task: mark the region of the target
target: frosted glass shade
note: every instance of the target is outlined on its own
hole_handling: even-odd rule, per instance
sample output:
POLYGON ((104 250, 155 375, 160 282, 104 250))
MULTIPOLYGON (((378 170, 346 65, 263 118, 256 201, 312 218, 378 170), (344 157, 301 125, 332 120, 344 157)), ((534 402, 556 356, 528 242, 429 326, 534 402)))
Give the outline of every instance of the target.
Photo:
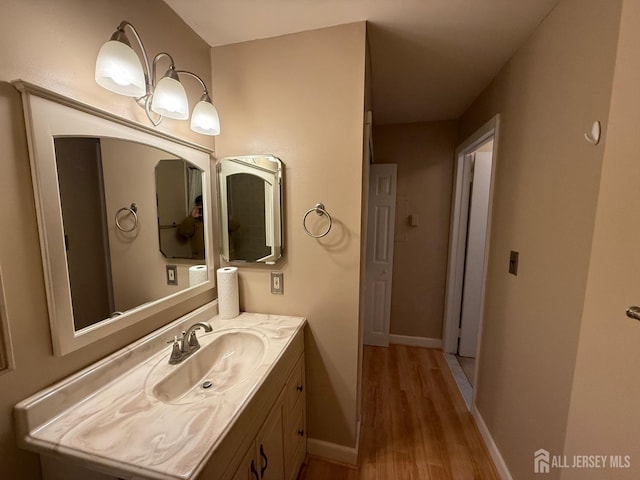
POLYGON ((196 104, 196 105, 193 111, 191 121, 191 130, 197 133, 214 136, 220 134, 220 123, 218 113, 215 107, 212 103, 202 100, 196 104))
POLYGON ((187 96, 183 87, 179 81, 165 75, 158 83, 154 91, 151 106, 151 110, 156 113, 163 116, 180 120, 186 120, 189 116, 189 110, 187 96))
POLYGON ((116 40, 110 40, 103 45, 100 50, 96 61, 95 78, 96 82, 104 88, 118 94, 134 97, 143 97, 146 93, 146 84, 143 69, 139 58, 133 50, 126 44, 116 40))

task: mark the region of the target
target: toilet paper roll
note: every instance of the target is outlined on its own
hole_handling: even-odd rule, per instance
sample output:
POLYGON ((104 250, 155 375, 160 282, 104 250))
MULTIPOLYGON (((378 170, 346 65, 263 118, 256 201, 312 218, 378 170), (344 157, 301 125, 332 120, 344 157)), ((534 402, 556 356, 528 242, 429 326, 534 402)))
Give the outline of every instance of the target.
POLYGON ((206 265, 196 265, 189 268, 189 286, 192 287, 201 283, 207 280, 207 269, 206 265))
POLYGON ((225 267, 217 269, 218 306, 219 314, 220 319, 231 319, 239 316, 239 301, 238 278, 238 271, 237 267, 225 267))

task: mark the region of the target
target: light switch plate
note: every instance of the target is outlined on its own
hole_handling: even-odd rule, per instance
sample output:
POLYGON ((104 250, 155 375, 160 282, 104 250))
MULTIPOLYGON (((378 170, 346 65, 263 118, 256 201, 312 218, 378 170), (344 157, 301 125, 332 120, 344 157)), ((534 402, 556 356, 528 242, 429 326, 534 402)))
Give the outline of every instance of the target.
POLYGON ((167 284, 170 285, 178 285, 177 269, 177 265, 166 265, 166 274, 167 284))
POLYGON ((517 276, 518 272, 519 254, 519 252, 515 251, 511 251, 510 253, 509 268, 509 273, 513 274, 513 275, 517 276))
POLYGON ((283 272, 271 272, 270 278, 271 292, 273 294, 284 294, 283 276, 283 272))

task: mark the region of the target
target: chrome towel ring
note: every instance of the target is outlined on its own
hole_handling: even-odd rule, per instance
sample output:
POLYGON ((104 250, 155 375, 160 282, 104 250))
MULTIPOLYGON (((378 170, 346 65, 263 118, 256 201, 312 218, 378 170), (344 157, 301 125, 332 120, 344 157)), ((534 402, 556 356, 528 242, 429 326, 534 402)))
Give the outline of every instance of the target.
POLYGON ((137 206, 134 202, 128 207, 123 207, 118 210, 115 215, 115 223, 117 228, 121 231, 126 233, 131 232, 136 229, 138 225, 137 206), (121 212, 128 212, 128 216, 133 214, 134 220, 132 227, 128 229, 124 228, 120 223, 118 217, 121 212))
POLYGON ((308 210, 305 214, 303 218, 303 227, 305 231, 310 237, 317 238, 322 238, 328 234, 332 227, 332 219, 328 212, 326 211, 325 207, 322 203, 318 203, 315 207, 308 210), (307 216, 314 211, 318 216, 322 216, 326 215, 329 221, 329 225, 326 230, 322 233, 318 234, 314 234, 310 232, 306 225, 307 216))

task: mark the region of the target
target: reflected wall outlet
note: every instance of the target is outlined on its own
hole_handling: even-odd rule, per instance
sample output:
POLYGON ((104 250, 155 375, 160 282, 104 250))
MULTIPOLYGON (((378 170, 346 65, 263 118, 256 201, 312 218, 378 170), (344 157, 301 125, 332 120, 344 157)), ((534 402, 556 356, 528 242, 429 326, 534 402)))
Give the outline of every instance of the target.
POLYGON ((271 294, 283 294, 283 272, 271 272, 270 278, 271 290, 271 294))
POLYGON ((175 265, 166 265, 166 274, 167 284, 170 285, 178 285, 177 270, 177 266, 175 265))

